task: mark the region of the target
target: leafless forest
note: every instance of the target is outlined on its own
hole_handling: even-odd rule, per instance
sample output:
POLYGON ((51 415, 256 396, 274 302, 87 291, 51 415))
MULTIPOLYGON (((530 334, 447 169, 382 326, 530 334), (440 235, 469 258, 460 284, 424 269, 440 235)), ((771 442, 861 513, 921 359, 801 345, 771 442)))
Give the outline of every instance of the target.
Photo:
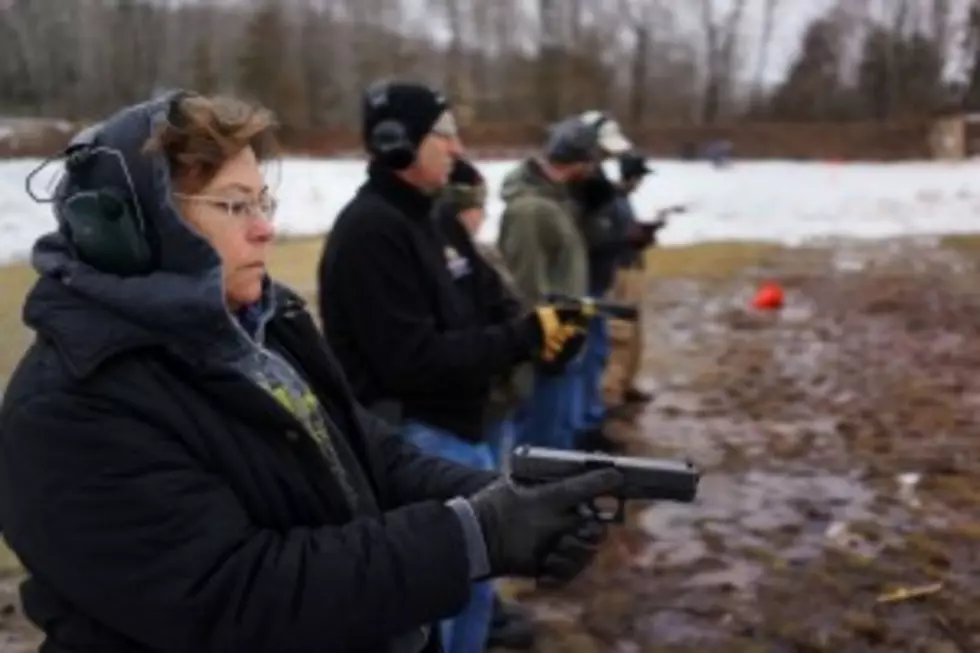
POLYGON ((797 44, 774 43, 774 33, 804 5, 817 6, 817 0, 74 0, 6 0, 0 3, 0 110, 7 114, 83 119, 172 85, 233 91, 256 97, 277 109, 285 123, 298 129, 349 122, 357 108, 357 89, 376 76, 398 74, 421 76, 450 89, 475 121, 544 121, 576 109, 607 106, 631 124, 696 123, 753 119, 804 120, 889 119, 980 101, 980 71, 974 71, 980 37, 980 1, 969 10, 959 0, 840 0, 814 19, 797 44), (774 55, 793 58, 784 80, 768 85, 762 76, 774 55), (964 69, 958 80, 943 75, 953 64, 964 69))

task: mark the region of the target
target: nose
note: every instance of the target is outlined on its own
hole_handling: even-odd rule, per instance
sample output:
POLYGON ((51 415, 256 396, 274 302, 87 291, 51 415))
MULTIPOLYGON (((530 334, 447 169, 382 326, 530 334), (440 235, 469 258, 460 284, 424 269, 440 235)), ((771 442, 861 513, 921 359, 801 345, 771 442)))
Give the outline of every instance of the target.
POLYGON ((257 217, 250 221, 249 236, 249 240, 256 244, 265 244, 270 242, 274 239, 276 231, 272 220, 264 217, 257 217))
POLYGON ((464 150, 462 142, 458 135, 448 139, 447 150, 449 154, 455 158, 463 155, 464 150))

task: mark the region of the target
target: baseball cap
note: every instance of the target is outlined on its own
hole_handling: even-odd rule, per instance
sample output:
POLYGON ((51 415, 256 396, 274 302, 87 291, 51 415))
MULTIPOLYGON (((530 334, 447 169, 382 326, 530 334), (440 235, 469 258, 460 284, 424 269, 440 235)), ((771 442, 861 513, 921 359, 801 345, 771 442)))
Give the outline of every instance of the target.
POLYGON ((598 145, 607 155, 617 156, 625 153, 634 148, 631 141, 625 137, 618 122, 599 110, 590 110, 580 115, 580 120, 596 129, 598 145))
POLYGON ((598 133, 594 126, 586 123, 577 117, 572 117, 564 120, 550 127, 545 153, 550 161, 560 164, 592 163, 597 162, 602 158, 602 152, 597 139, 598 133))

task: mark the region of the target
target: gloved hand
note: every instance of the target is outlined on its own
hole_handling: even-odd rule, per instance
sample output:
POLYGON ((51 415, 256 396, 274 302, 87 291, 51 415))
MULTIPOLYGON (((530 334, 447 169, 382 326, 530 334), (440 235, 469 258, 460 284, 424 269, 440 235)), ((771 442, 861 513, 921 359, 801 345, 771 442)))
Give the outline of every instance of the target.
POLYGON ((588 321, 580 306, 571 305, 567 306, 544 305, 535 309, 530 317, 535 323, 539 337, 536 341, 536 357, 539 363, 548 370, 559 371, 578 354, 585 342, 585 327, 588 321))
POLYGON ((596 519, 583 505, 596 498, 614 493, 623 484, 623 476, 617 469, 605 468, 546 484, 530 487, 516 486, 507 478, 498 479, 472 496, 469 501, 480 523, 486 544, 491 576, 544 576, 562 582, 573 577, 587 565, 605 531, 586 527, 596 519))
POLYGON ((649 223, 634 223, 629 226, 628 237, 632 247, 636 249, 644 249, 652 245, 656 242, 657 233, 665 226, 665 222, 661 220, 649 223))
POLYGON ((557 588, 569 582, 579 575, 593 560, 601 543, 605 539, 607 528, 603 522, 590 518, 575 531, 562 536, 544 559, 540 575, 536 581, 541 588, 557 588))
POLYGON ((628 226, 626 236, 630 247, 637 249, 642 249, 646 247, 650 244, 650 239, 648 234, 639 224, 633 223, 628 226))

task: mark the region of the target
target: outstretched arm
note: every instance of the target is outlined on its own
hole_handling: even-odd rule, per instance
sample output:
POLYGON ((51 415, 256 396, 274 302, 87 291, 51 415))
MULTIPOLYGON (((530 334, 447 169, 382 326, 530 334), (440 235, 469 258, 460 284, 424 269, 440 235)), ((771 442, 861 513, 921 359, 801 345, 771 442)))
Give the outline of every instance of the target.
POLYGON ((436 499, 388 511, 382 521, 358 518, 341 527, 297 527, 284 531, 256 526, 234 492, 169 433, 101 399, 48 393, 37 397, 10 413, 0 429, 0 508, 8 541, 30 571, 94 618, 150 650, 162 653, 217 652, 295 653, 378 650, 393 637, 458 612, 467 601, 471 577, 465 535, 456 511, 436 499))

